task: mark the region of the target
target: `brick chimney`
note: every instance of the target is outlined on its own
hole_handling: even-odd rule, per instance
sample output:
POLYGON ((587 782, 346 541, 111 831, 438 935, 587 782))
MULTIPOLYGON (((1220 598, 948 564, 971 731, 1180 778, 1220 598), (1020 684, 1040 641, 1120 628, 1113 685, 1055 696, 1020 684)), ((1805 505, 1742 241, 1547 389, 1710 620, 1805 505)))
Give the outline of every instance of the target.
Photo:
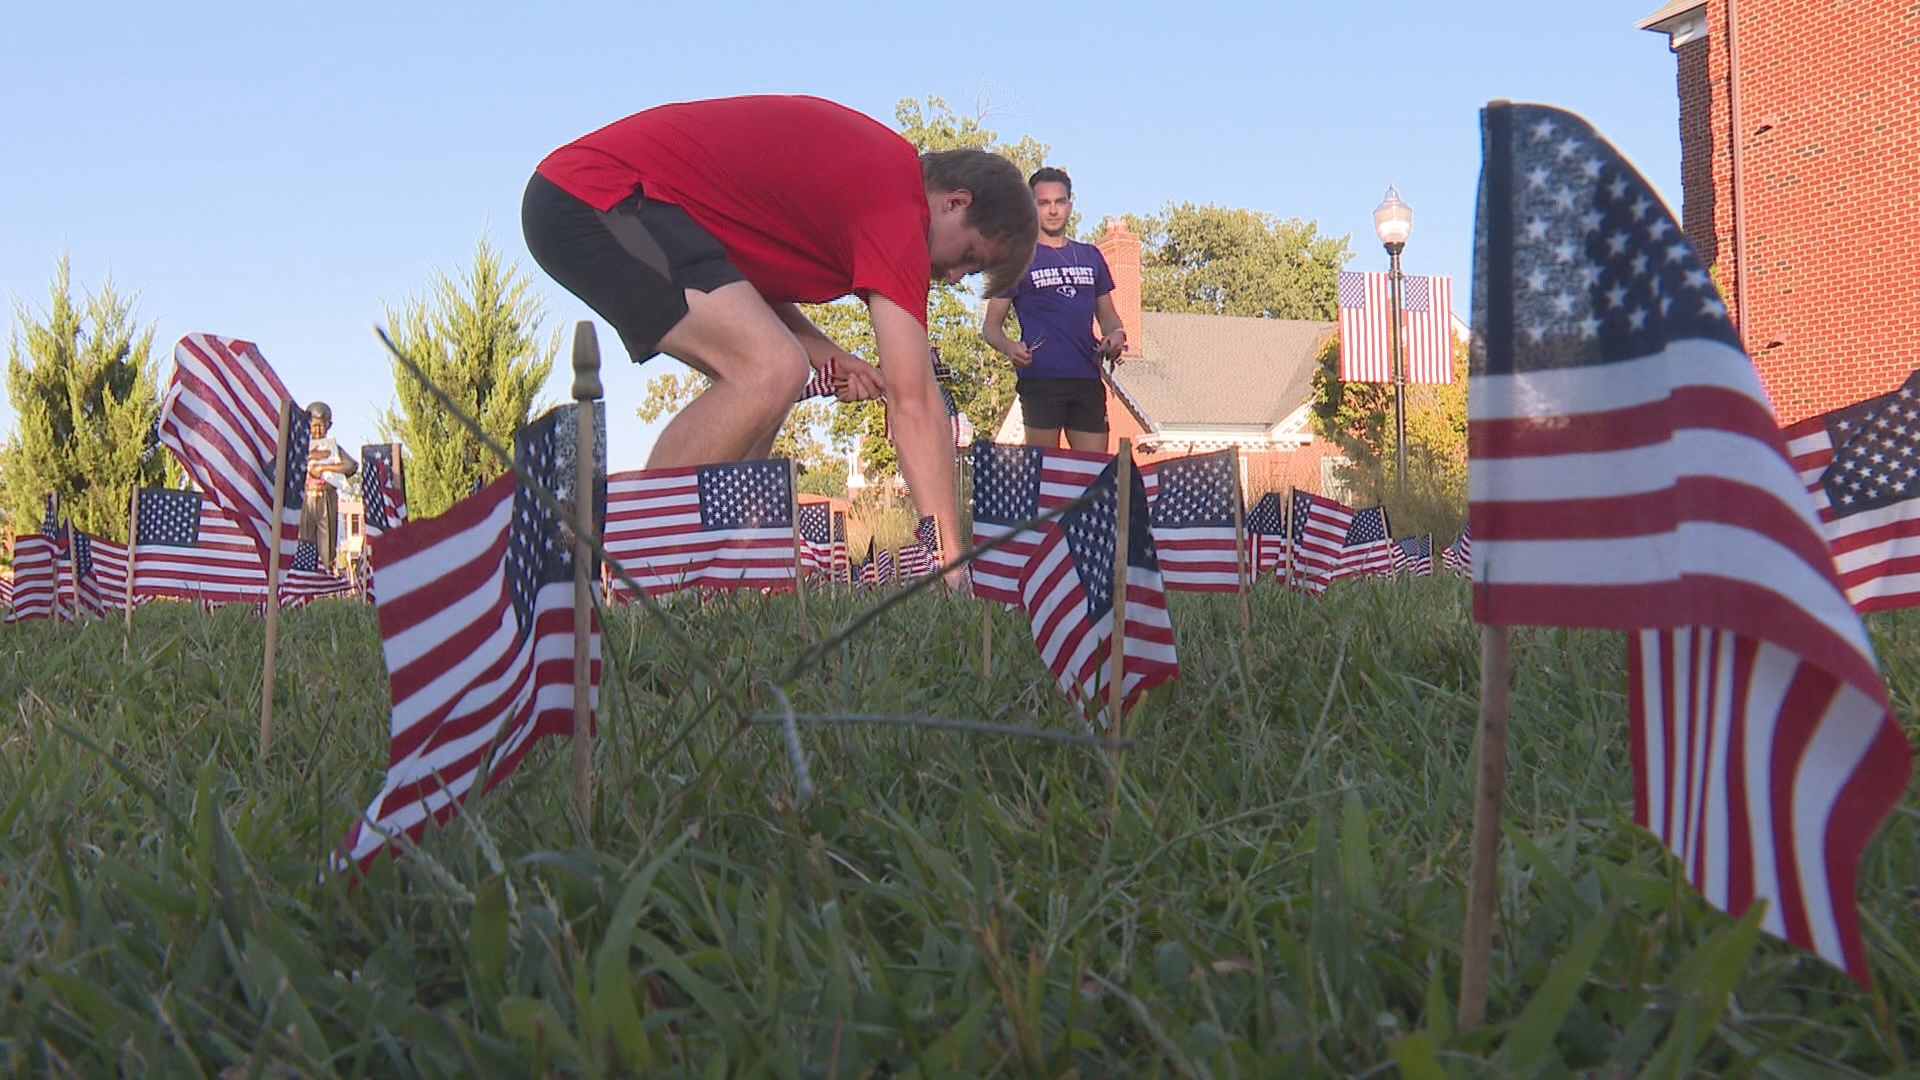
MULTIPOLYGON (((1114 281, 1113 302, 1127 334, 1126 358, 1137 358, 1143 355, 1144 333, 1142 322, 1142 301, 1141 238, 1129 230, 1122 219, 1109 222, 1106 233, 1095 243, 1106 259, 1114 281)), ((1101 336, 1096 322, 1094 332, 1096 337, 1101 336)))

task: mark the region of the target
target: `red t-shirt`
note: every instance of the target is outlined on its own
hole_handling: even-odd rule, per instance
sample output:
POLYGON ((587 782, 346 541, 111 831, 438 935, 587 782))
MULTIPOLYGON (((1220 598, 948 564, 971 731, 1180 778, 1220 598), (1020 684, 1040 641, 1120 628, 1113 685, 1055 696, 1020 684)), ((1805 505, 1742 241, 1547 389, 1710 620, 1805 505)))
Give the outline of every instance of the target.
POLYGON ((734 264, 768 301, 823 302, 851 294, 878 293, 926 323, 931 264, 926 237, 930 218, 917 151, 903 137, 867 116, 819 98, 799 96, 748 96, 662 105, 619 120, 558 149, 541 162, 537 171, 562 189, 603 212, 642 187, 648 198, 675 204, 721 242, 734 264))

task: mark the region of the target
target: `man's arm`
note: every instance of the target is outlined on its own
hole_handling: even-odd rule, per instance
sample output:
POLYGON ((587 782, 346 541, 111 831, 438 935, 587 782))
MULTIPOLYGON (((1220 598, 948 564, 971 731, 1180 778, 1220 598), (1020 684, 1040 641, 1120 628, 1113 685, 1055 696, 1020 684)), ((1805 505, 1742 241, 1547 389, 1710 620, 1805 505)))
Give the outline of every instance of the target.
POLYGON ((1018 367, 1024 367, 1032 362, 1032 350, 1026 343, 1009 338, 1005 331, 1005 324, 1012 307, 1011 300, 1004 298, 994 298, 989 300, 986 308, 982 330, 984 338, 989 345, 1006 356, 1018 367))
POLYGON ((876 292, 867 298, 879 351, 894 444, 918 514, 935 518, 938 524, 942 564, 953 561, 963 549, 958 533, 953 433, 931 369, 929 337, 917 318, 876 292))
POLYGON ((1117 360, 1124 350, 1127 340, 1127 332, 1118 314, 1109 291, 1096 298, 1096 321, 1103 334, 1099 347, 1101 354, 1109 359, 1117 360))
POLYGON ((810 366, 817 370, 824 368, 832 360, 842 388, 838 395, 841 400, 856 401, 882 397, 884 386, 879 374, 871 366, 840 347, 812 322, 796 304, 788 302, 771 305, 777 317, 793 333, 807 355, 810 366))

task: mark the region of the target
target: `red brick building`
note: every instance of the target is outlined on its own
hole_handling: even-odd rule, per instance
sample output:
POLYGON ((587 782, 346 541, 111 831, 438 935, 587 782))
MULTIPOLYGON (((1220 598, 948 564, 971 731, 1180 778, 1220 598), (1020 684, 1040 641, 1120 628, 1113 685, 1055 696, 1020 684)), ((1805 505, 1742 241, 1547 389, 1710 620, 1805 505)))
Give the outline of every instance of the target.
POLYGON ((1782 424, 1893 389, 1920 364, 1920 276, 1913 265, 1920 250, 1920 3, 1896 0, 1670 0, 1638 25, 1667 35, 1678 64, 1684 231, 1720 284, 1782 424))

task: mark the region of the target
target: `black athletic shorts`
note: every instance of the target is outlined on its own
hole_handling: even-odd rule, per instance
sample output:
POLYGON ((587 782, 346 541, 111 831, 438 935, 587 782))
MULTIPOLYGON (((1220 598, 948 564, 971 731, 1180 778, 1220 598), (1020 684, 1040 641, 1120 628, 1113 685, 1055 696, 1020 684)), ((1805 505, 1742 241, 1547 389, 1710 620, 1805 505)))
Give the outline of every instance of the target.
POLYGON ((1104 381, 1097 378, 1022 377, 1017 380, 1017 394, 1022 407, 1024 426, 1043 429, 1060 429, 1091 433, 1107 433, 1108 427, 1104 381))
POLYGON ((676 205, 647 199, 639 190, 606 212, 600 212, 536 172, 523 195, 523 231, 530 252, 540 267, 614 327, 635 363, 655 355, 659 341, 688 313, 684 290, 710 291, 745 278, 729 260, 721 243, 676 205))

